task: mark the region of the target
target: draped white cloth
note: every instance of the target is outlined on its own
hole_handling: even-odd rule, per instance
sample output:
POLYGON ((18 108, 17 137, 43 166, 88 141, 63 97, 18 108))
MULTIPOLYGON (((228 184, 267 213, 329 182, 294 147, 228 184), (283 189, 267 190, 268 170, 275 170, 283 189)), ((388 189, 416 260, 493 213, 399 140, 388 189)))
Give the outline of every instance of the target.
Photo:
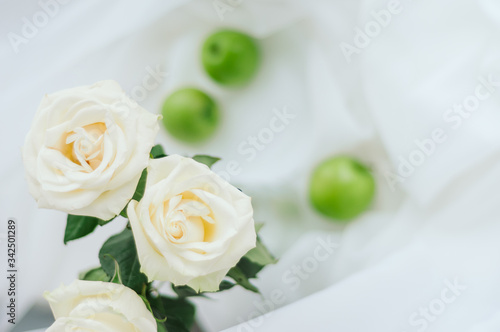
MULTIPOLYGON (((72 281, 79 271, 98 265, 97 254, 100 244, 125 225, 121 220, 104 227, 88 237, 63 246, 65 217, 62 213, 38 209, 26 189, 20 150, 42 94, 113 78, 152 112, 159 112, 163 100, 173 89, 188 85, 202 88, 219 100, 224 117, 217 135, 204 145, 192 147, 175 142, 163 131, 159 138, 169 153, 205 153, 224 157, 215 169, 253 197, 257 221, 266 222, 261 237, 281 261, 265 269, 256 284, 262 289, 263 297, 236 288, 207 299, 197 299, 199 323, 208 331, 354 331, 446 331, 491 332, 500 331, 500 129, 500 3, 494 0, 308 1, 292 0, 106 1, 88 0, 50 7, 54 16, 25 38, 22 30, 45 8, 36 1, 1 2, 0 81, 3 116, 0 131, 2 145, 0 217, 4 229, 8 217, 18 220, 18 315, 22 315, 47 290, 72 281), (307 199, 307 179, 313 167, 322 159, 340 153, 355 156, 371 166, 377 179, 377 198, 372 210, 343 228, 313 213, 307 199), (200 43, 214 28, 235 27, 260 38, 264 60, 255 81, 243 89, 226 89, 215 85, 203 72, 199 61, 200 43), (25 39, 12 47, 12 33, 25 39), (144 89, 144 80, 159 84, 152 89, 144 89), (251 138, 257 136, 259 147, 252 147, 251 138)), ((4 301, 7 283, 0 282, 0 299, 4 301)), ((7 328, 6 319, 0 319, 0 330, 7 328)))

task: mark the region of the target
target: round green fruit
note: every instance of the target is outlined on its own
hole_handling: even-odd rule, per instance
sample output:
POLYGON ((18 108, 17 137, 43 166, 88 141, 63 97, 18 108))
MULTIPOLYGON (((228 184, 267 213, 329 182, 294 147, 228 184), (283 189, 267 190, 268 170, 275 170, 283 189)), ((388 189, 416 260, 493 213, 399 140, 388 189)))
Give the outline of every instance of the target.
POLYGON ((369 207, 373 199, 375 192, 375 181, 369 169, 359 162, 349 157, 342 156, 328 159, 317 166, 313 172, 310 182, 310 200, 315 209, 324 215, 337 220, 348 220, 357 216, 369 207))
POLYGON ((228 86, 240 86, 249 82, 254 76, 257 70, 260 60, 260 55, 259 48, 255 40, 247 34, 232 30, 221 30, 209 36, 204 43, 202 49, 202 60, 203 66, 210 77, 220 84, 228 86))
POLYGON ((205 140, 213 134, 218 124, 219 118, 219 113, 218 108, 214 100, 202 91, 194 88, 185 88, 172 93, 165 101, 162 109, 163 123, 168 132, 177 139, 190 143, 200 142, 205 140))

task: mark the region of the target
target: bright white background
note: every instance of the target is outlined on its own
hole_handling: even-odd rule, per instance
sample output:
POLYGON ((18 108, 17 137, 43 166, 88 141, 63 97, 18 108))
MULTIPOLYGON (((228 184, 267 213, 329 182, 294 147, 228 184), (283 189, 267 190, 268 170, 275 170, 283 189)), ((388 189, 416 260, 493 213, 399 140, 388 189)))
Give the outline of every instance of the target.
MULTIPOLYGON (((75 1, 64 5, 15 52, 7 34, 22 35, 24 17, 29 21, 43 9, 36 0, 0 1, 0 97, 3 119, 0 123, 1 159, 0 221, 4 231, 7 218, 18 219, 19 275, 18 315, 25 313, 34 302, 43 302, 42 292, 72 281, 80 271, 98 265, 97 254, 100 244, 123 227, 123 220, 106 226, 88 237, 63 246, 64 214, 37 208, 27 191, 20 150, 42 94, 112 78, 132 94, 151 70, 159 68, 168 75, 139 103, 152 112, 159 112, 163 100, 173 89, 188 85, 200 87, 219 99, 224 119, 216 136, 204 145, 192 147, 173 142, 163 130, 159 136, 168 153, 207 153, 225 158, 215 169, 223 172, 230 161, 239 162, 240 170, 230 181, 255 198, 256 220, 267 223, 262 232, 264 241, 280 259, 279 263, 266 269, 258 283, 264 298, 236 289, 197 302, 199 323, 208 331, 217 331, 242 323, 230 331, 304 331, 383 332, 438 331, 498 332, 500 323, 500 87, 490 87, 492 94, 456 126, 443 117, 449 109, 474 95, 480 77, 500 77, 500 3, 495 0, 400 0, 399 11, 348 62, 341 50, 342 42, 354 45, 358 29, 376 25, 373 12, 389 9, 391 1, 220 0, 231 8, 220 17, 211 0, 75 1), (370 211, 344 228, 314 214, 307 201, 307 180, 313 166, 324 158, 341 153, 356 156, 372 167, 378 183, 376 202, 370 211), (236 27, 260 39, 264 59, 256 79, 246 88, 235 90, 222 89, 210 81, 200 68, 199 51, 202 40, 217 27, 236 27), (385 178, 388 171, 396 173, 400 163, 418 152, 416 142, 430 138, 437 127, 448 137, 392 190, 385 178), (276 111, 285 109, 295 116, 252 160, 238 152, 238 145, 267 128, 276 111), (332 240, 337 245, 324 260, 316 255, 322 243, 332 240), (307 271, 299 279, 289 280, 298 265, 307 271), (248 323, 244 322, 278 306, 282 308, 248 323), (458 290, 448 285, 457 282, 462 288, 458 290)), ((0 288, 2 307, 6 295, 6 282, 1 281, 0 288)), ((6 318, 1 312, 0 330, 6 330, 6 318)), ((2 272, 5 264, 5 249, 2 241, 2 272)))

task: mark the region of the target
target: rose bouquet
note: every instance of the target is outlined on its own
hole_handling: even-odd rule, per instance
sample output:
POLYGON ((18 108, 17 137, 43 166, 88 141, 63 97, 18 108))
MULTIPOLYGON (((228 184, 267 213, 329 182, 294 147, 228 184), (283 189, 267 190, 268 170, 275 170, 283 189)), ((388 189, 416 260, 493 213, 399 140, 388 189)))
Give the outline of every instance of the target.
POLYGON ((195 309, 188 297, 229 289, 238 285, 254 292, 259 291, 251 282, 263 267, 276 261, 256 235, 260 226, 254 224, 251 198, 210 170, 210 166, 220 159, 204 155, 197 155, 191 158, 166 154, 160 145, 153 145, 158 129, 159 116, 149 113, 128 97, 115 81, 103 81, 93 85, 65 90, 44 96, 26 139, 23 154, 29 189, 41 208, 56 209, 68 213, 64 242, 73 241, 89 234, 120 216, 130 220, 123 231, 110 237, 103 245, 99 253, 100 266, 85 272, 73 283, 45 294, 56 320, 47 331, 60 331, 77 328, 93 331, 188 331, 195 320, 195 309), (158 282, 170 282, 174 296, 162 294, 158 282))

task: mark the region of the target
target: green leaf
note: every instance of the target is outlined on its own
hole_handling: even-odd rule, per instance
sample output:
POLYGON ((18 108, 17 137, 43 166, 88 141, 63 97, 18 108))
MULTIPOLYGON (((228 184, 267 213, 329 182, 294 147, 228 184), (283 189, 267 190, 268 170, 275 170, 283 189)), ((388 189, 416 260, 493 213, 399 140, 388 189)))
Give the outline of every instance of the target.
POLYGON ((178 297, 182 298, 194 296, 205 296, 201 293, 199 293, 190 287, 186 285, 182 286, 176 286, 172 284, 172 288, 174 291, 178 296, 178 297))
POLYGON ((244 257, 245 257, 252 262, 262 266, 265 266, 269 264, 273 264, 277 262, 277 261, 261 241, 259 237, 257 237, 257 240, 256 247, 250 250, 244 257))
POLYGON ((103 220, 98 218, 87 216, 72 215, 68 214, 67 221, 64 238, 64 244, 67 244, 67 242, 81 238, 93 232, 98 225, 103 226, 115 219, 116 216, 108 220, 103 220))
POLYGON ((144 284, 147 284, 147 276, 140 272, 140 266, 135 243, 131 228, 125 228, 122 232, 109 238, 102 247, 99 253, 99 258, 102 268, 110 278, 114 276, 115 272, 115 259, 118 264, 121 279, 124 285, 135 290, 136 292, 140 292, 144 284))
POLYGON ((81 238, 93 232, 99 223, 100 219, 94 217, 71 215, 69 214, 67 218, 67 222, 64 237, 64 244, 67 244, 67 242, 81 238))
POLYGON ((103 226, 114 220, 116 217, 116 216, 108 220, 106 220, 98 219, 98 224, 99 226, 103 226))
POLYGON ((253 278, 257 278, 257 274, 262 270, 264 266, 258 264, 251 261, 247 258, 246 257, 242 257, 236 266, 244 273, 246 277, 250 279, 253 278))
POLYGON ((167 331, 168 332, 191 332, 185 326, 182 322, 176 319, 167 319, 167 320, 164 324, 167 331))
POLYGON ((104 271, 101 267, 98 267, 82 273, 79 275, 79 279, 82 280, 96 281, 100 281, 109 282, 110 278, 104 271))
POLYGON ((144 194, 146 185, 147 177, 147 169, 144 169, 142 173, 134 194, 132 198, 133 200, 140 201, 142 198, 144 194))
MULTIPOLYGON (((163 305, 164 310, 167 317, 166 326, 168 331, 171 332, 173 327, 176 328, 181 328, 179 331, 183 328, 187 331, 189 331, 194 323, 196 310, 194 305, 185 298, 174 298, 163 296, 161 298, 163 305)), ((176 331, 175 329, 172 331, 176 331)))
POLYGON ((248 290, 252 291, 256 293, 259 293, 259 291, 255 286, 250 283, 249 279, 250 277, 237 265, 229 270, 227 276, 231 278, 239 285, 243 287, 248 290))
POLYGON ((189 332, 194 323, 195 313, 195 308, 186 298, 174 298, 163 296, 155 296, 151 293, 148 293, 147 298, 150 304, 153 314, 157 320, 158 331, 179 332, 189 332), (167 318, 165 322, 158 321, 166 318, 167 318))
POLYGON ((157 332, 168 332, 164 324, 166 324, 158 321, 157 322, 157 332))
POLYGON ((152 147, 150 154, 151 158, 156 159, 165 157, 167 155, 164 151, 163 147, 159 144, 152 147))
MULTIPOLYGON (((205 293, 203 292, 198 293, 193 289, 190 287, 185 285, 183 286, 176 286, 172 284, 172 288, 179 298, 183 298, 195 296, 200 296, 205 297, 205 293)), ((230 289, 236 285, 236 284, 226 280, 223 280, 219 286, 219 291, 222 291, 230 289)))
MULTIPOLYGON (((252 249, 243 257, 239 261, 236 266, 230 269, 227 276, 231 278, 239 285, 253 292, 259 293, 259 291, 250 281, 250 279, 257 278, 257 275, 266 265, 276 263, 276 260, 257 235, 256 247, 252 249)), ((220 290, 233 288, 234 284, 222 284, 228 281, 223 281, 220 286, 220 290)), ((255 224, 256 232, 257 232, 262 228, 263 224, 255 224)))
POLYGON ((122 282, 121 276, 120 267, 117 261, 114 257, 109 254, 106 254, 104 257, 113 259, 114 265, 114 273, 112 277, 111 277, 115 283, 122 284, 123 286, 123 280, 122 282))
POLYGON ((225 280, 223 280, 220 285, 219 287, 219 291, 229 290, 230 289, 237 285, 229 281, 225 280))
POLYGON ((211 168, 213 164, 214 164, 221 159, 221 158, 209 156, 210 155, 196 155, 191 158, 194 159, 196 161, 204 164, 210 168, 211 168))
MULTIPOLYGON (((254 292, 259 293, 258 289, 250 283, 249 279, 257 278, 257 274, 266 266, 254 262, 245 256, 240 259, 240 260, 235 267, 229 270, 227 276, 231 278, 239 285, 245 288, 254 292)), ((263 259, 260 256, 259 259, 263 259)))
POLYGON ((149 302, 154 316, 157 321, 158 326, 162 325, 164 329, 165 328, 163 320, 167 317, 166 316, 165 311, 163 307, 163 302, 162 302, 160 297, 156 295, 155 297, 150 291, 146 295, 147 299, 149 302))
POLYGON ((129 204, 128 202, 124 209, 120 212, 120 216, 125 217, 123 218, 128 218, 127 212, 128 204, 129 204))
MULTIPOLYGON (((146 185, 147 177, 147 169, 144 169, 142 173, 137 186, 134 194, 132 198, 133 200, 140 201, 142 198, 144 194, 146 185)), ((124 208, 119 214, 125 218, 128 218, 127 211, 128 206, 129 202, 124 208)))
POLYGON ((255 223, 255 230, 257 234, 258 234, 264 225, 264 223, 255 223))

